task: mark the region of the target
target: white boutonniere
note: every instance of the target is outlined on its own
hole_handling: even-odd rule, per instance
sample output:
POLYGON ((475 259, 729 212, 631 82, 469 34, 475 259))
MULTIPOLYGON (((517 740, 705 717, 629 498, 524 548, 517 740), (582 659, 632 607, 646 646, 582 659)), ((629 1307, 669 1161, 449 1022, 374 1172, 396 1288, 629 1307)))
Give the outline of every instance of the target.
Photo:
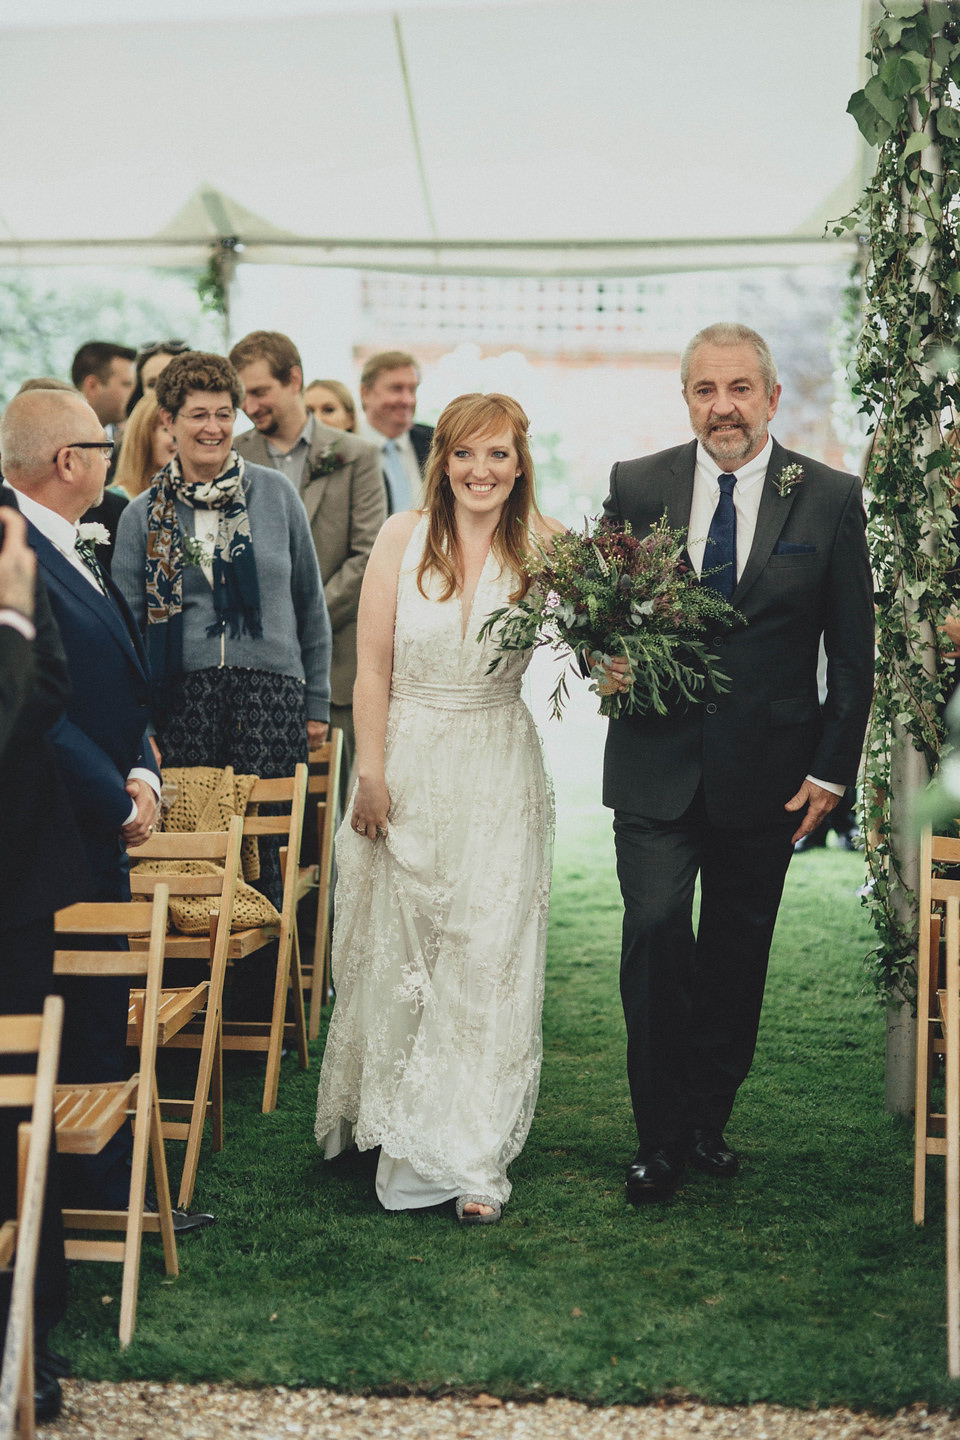
POLYGON ((109 545, 111 539, 109 529, 100 522, 86 522, 78 526, 78 539, 80 543, 98 546, 109 545))
POLYGON ((782 468, 777 475, 772 479, 781 497, 786 497, 795 486, 801 483, 804 477, 803 467, 798 463, 793 463, 782 468))
POLYGON ((183 540, 184 559, 187 565, 196 566, 201 568, 212 566, 214 559, 214 545, 190 535, 186 535, 183 540))

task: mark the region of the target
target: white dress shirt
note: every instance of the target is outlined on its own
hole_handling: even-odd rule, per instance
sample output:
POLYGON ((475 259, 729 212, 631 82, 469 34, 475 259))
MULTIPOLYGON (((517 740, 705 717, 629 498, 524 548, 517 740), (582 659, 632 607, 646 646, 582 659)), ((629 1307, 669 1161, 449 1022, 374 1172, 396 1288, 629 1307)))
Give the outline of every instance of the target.
POLYGON ((764 480, 772 451, 772 438, 768 435, 766 443, 757 456, 735 471, 726 470, 711 458, 698 440, 693 492, 688 529, 687 551, 698 576, 703 568, 705 547, 711 523, 720 495, 718 475, 735 473, 737 478, 733 496, 736 517, 736 579, 741 578, 753 541, 764 480))

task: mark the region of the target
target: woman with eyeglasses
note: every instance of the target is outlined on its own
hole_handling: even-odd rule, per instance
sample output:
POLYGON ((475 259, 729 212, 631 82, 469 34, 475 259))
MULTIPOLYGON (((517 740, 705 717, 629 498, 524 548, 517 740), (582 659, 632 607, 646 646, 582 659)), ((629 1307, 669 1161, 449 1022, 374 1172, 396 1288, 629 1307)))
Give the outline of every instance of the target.
POLYGON ((138 350, 135 360, 135 384, 127 403, 126 410, 127 416, 131 416, 135 407, 145 394, 154 388, 159 375, 175 356, 188 352, 191 348, 185 340, 172 339, 145 344, 138 350))
MULTIPOLYGON (((154 721, 165 766, 233 766, 237 772, 272 778, 288 775, 327 736, 331 632, 315 550, 304 506, 292 483, 280 473, 245 461, 232 447, 234 420, 244 392, 236 369, 222 356, 192 351, 171 359, 156 381, 159 416, 176 441, 176 453, 123 512, 112 572, 144 633, 154 684, 154 721)), ((261 848, 261 889, 279 906, 282 887, 278 857, 261 848)))

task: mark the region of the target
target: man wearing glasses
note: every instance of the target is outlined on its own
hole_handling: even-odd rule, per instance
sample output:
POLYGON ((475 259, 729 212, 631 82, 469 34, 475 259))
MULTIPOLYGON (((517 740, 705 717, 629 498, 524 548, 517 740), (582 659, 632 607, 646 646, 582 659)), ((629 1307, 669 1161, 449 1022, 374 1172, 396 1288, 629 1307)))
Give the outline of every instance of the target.
MULTIPOLYGON (((70 391, 36 388, 16 395, 0 420, 0 451, 5 479, 15 493, 62 638, 72 692, 65 712, 50 730, 75 814, 92 883, 84 898, 107 901, 129 899, 127 846, 142 843, 154 828, 159 794, 159 768, 147 733, 149 684, 143 646, 124 600, 100 566, 93 547, 82 540, 78 522, 102 493, 112 448, 101 421, 80 395, 70 391)), ((84 981, 66 995, 67 1013, 60 1076, 67 1082, 126 1078, 126 983, 115 980, 84 981)), ((70 1202, 124 1208, 129 1190, 129 1135, 122 1132, 100 1157, 79 1157, 70 1202)))

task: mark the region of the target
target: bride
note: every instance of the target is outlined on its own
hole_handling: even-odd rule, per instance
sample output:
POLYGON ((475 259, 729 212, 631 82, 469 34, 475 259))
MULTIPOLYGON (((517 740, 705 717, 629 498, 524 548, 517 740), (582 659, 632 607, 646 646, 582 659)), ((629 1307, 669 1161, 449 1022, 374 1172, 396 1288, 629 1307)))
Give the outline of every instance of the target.
POLYGON ((537 1097, 541 1059, 541 1017, 553 823, 552 795, 534 722, 520 694, 529 652, 508 654, 490 675, 495 645, 476 641, 484 618, 530 588, 523 561, 562 527, 537 510, 526 416, 517 402, 503 395, 470 394, 454 399, 439 418, 427 467, 423 510, 392 515, 378 536, 363 581, 358 624, 358 670, 354 696, 358 778, 351 811, 337 835, 338 880, 332 957, 337 997, 320 1076, 316 1137, 329 1159, 354 1142, 361 1150, 380 1146, 376 1194, 390 1211, 454 1202, 461 1224, 493 1224, 511 1192, 505 1169, 527 1139, 537 1097))

